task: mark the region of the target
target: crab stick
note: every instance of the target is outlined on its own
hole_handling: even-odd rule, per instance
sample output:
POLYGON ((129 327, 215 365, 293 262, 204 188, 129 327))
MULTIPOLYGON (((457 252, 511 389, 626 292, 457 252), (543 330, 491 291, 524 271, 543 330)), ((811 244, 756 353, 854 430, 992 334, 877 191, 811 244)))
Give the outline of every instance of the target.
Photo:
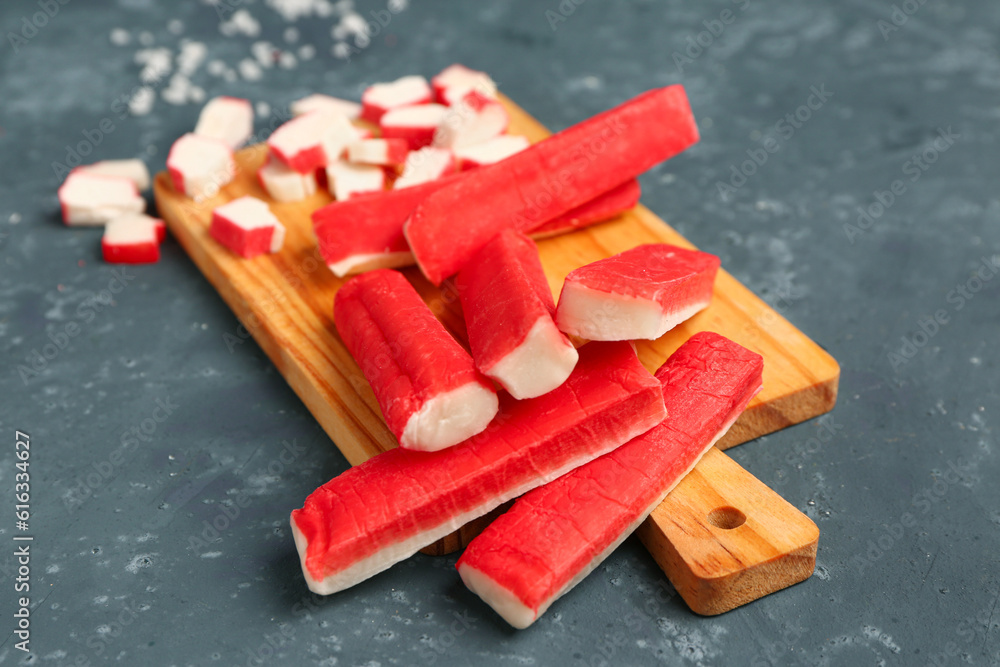
POLYGON ((578 207, 531 230, 530 235, 533 239, 538 240, 583 228, 601 222, 609 220, 632 208, 637 205, 641 194, 639 180, 633 179, 578 207))
POLYGON ((385 173, 382 168, 378 166, 352 163, 344 160, 337 160, 326 167, 327 187, 338 201, 344 201, 356 196, 369 193, 383 191, 385 183, 385 173))
POLYGON ((378 124, 385 113, 395 108, 432 102, 432 91, 425 78, 421 76, 406 76, 391 82, 374 84, 364 91, 362 98, 361 118, 370 122, 378 124))
POLYGON ((291 113, 296 117, 317 110, 330 112, 345 116, 349 119, 354 120, 360 118, 361 105, 355 102, 344 100, 321 94, 314 94, 292 102, 290 106, 291 113))
POLYGON ((299 173, 272 156, 258 171, 258 180, 270 197, 279 202, 299 201, 316 193, 317 187, 315 172, 299 173))
POLYGON ((484 72, 473 70, 460 64, 453 64, 432 78, 431 83, 436 98, 441 104, 449 105, 458 100, 471 90, 475 90, 484 95, 495 97, 497 90, 496 84, 489 75, 484 72))
POLYGON ((477 145, 496 138, 505 132, 509 124, 509 117, 503 105, 496 99, 473 90, 468 92, 454 105, 450 108, 450 112, 442 120, 433 137, 433 142, 435 146, 453 149, 477 145))
POLYGON ((142 214, 128 214, 111 220, 105 227, 102 239, 102 257, 108 263, 135 264, 156 263, 160 257, 160 243, 164 240, 166 232, 164 221, 142 214))
POLYGON ((247 142, 253 134, 254 111, 250 102, 246 99, 224 96, 211 99, 202 109, 193 134, 219 140, 235 150, 247 142))
POLYGON ((498 162, 527 148, 531 144, 526 137, 518 135, 501 135, 479 144, 457 148, 453 151, 457 160, 459 169, 463 171, 498 162))
POLYGON ((141 192, 149 189, 151 182, 150 173, 145 163, 139 159, 124 159, 122 160, 106 160, 79 167, 78 170, 95 175, 121 177, 126 178, 133 182, 136 188, 141 192))
POLYGON ((403 164, 409 151, 408 143, 405 139, 397 138, 381 138, 377 139, 364 139, 350 144, 347 149, 348 160, 354 163, 395 167, 403 164))
POLYGON ((407 143, 410 150, 416 150, 432 144, 435 140, 435 133, 449 114, 448 108, 438 104, 428 103, 401 107, 390 110, 382 116, 379 123, 382 137, 388 139, 404 139, 407 143))
POLYGON ((296 117, 277 128, 271 135, 267 142, 271 152, 289 167, 300 173, 308 173, 325 166, 336 160, 350 143, 357 140, 358 131, 345 116, 324 111, 315 111, 296 117))
POLYGON ((65 224, 72 226, 81 225, 103 225, 116 218, 129 213, 141 213, 145 208, 145 201, 132 181, 124 177, 98 175, 77 169, 72 171, 58 190, 58 198, 65 224))
POLYGON ((261 254, 278 252, 282 247, 285 235, 284 227, 265 202, 251 196, 243 196, 217 208, 213 212, 209 230, 211 236, 224 245, 245 258, 251 258, 261 254))
POLYGON ((193 199, 200 200, 216 196, 220 188, 231 182, 235 176, 236 168, 232 149, 221 141, 189 133, 174 141, 167 159, 167 167, 175 189, 193 199))
POLYGON ((454 156, 450 150, 428 146, 418 150, 409 152, 405 161, 402 173, 393 185, 393 189, 402 189, 437 180, 455 171, 455 163, 454 156))

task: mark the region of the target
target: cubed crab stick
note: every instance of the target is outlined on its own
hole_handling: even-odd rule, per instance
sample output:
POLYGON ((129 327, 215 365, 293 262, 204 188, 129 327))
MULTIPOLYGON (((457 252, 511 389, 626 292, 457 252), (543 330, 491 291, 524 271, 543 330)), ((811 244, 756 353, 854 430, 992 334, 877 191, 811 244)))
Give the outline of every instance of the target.
POLYGON ((429 103, 432 98, 432 91, 425 78, 421 76, 406 76, 391 82, 374 84, 364 91, 362 98, 361 118, 370 122, 378 124, 385 113, 398 107, 429 103))
POLYGON ((131 213, 140 213, 145 210, 145 201, 131 180, 123 177, 98 175, 77 169, 71 172, 58 190, 58 197, 64 222, 68 226, 87 225, 103 225, 120 216, 131 213))
POLYGON ((278 252, 282 247, 285 235, 285 228, 271 211, 266 203, 251 196, 243 196, 217 208, 213 212, 209 231, 212 237, 242 257, 251 258, 261 254, 278 252))
POLYGON ((324 111, 314 111, 285 122, 273 132, 267 142, 271 152, 289 167, 300 173, 309 173, 326 166, 340 157, 346 147, 358 139, 358 131, 345 116, 324 111))
POLYGON ((254 110, 249 100, 234 97, 222 96, 210 100, 202 109, 193 134, 221 141, 234 150, 242 146, 249 140, 253 133, 254 110))
POLYGON ((195 200, 201 200, 216 196, 221 188, 230 183, 235 176, 236 168, 233 152, 230 147, 221 141, 189 133, 182 136, 174 142, 167 159, 167 168, 175 189, 179 192, 195 200))

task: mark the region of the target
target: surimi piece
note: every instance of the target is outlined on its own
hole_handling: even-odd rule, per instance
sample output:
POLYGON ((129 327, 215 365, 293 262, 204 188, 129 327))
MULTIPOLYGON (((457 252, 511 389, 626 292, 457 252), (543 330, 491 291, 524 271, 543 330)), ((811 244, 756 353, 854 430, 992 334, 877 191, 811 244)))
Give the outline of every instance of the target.
POLYGON ((98 175, 77 169, 72 171, 58 190, 58 196, 64 222, 68 225, 103 225, 112 220, 125 214, 142 212, 145 208, 145 201, 132 181, 124 177, 98 175))
POLYGON ((366 139, 350 144, 347 149, 347 156, 349 161, 355 163, 386 166, 397 166, 403 164, 409 151, 408 143, 405 139, 391 138, 382 138, 378 139, 366 139))
POLYGON ((235 175, 236 168, 232 149, 223 142, 189 133, 176 140, 172 146, 166 164, 175 190, 193 199, 198 200, 216 196, 220 188, 231 182, 235 175))
POLYGON ((500 136, 506 131, 509 124, 509 116, 501 103, 474 90, 465 95, 451 108, 452 112, 444 117, 433 138, 434 145, 453 149, 480 144, 500 136))
POLYGON ((271 152, 292 169, 301 173, 308 173, 325 166, 337 159, 348 145, 357 139, 358 131, 345 116, 322 111, 313 111, 286 122, 274 131, 267 142, 271 152))
POLYGON ((327 187, 338 201, 347 200, 357 195, 382 191, 385 184, 385 173, 381 167, 372 165, 356 164, 342 160, 337 160, 326 167, 327 187))
POLYGON ((325 111, 345 116, 349 119, 354 120, 360 118, 361 105, 355 102, 344 100, 321 94, 314 94, 292 102, 290 106, 291 113, 295 116, 303 115, 312 111, 325 111))
POLYGON ((516 399, 533 398, 552 391, 566 380, 577 362, 578 354, 571 342, 557 329, 553 320, 554 302, 534 242, 521 233, 505 230, 482 248, 458 275, 456 282, 468 331, 469 344, 477 367, 486 375, 497 381, 516 399))
POLYGON ((439 126, 444 122, 449 112, 448 108, 438 104, 428 103, 402 107, 392 109, 383 115, 379 123, 382 137, 389 139, 405 139, 410 150, 416 150, 432 143, 439 126))
POLYGON ((450 150, 428 146, 409 153, 404 164, 403 172, 393 185, 394 189, 407 188, 439 179, 455 171, 455 163, 454 156, 450 150))
POLYGON ((102 242, 102 257, 108 263, 133 264, 155 263, 160 259, 159 245, 165 239, 165 222, 142 214, 129 214, 114 219, 105 226, 102 242))
POLYGON ((659 383, 642 367, 629 343, 596 343, 583 347, 576 369, 562 386, 538 398, 518 401, 503 395, 501 411, 489 429, 459 445, 437 452, 414 452, 399 448, 384 452, 334 478, 308 497, 303 508, 291 512, 291 527, 307 583, 312 591, 327 595, 351 586, 406 558, 473 519, 526 492, 612 450, 662 421, 666 417, 659 383))
POLYGON ((278 252, 282 247, 285 235, 285 228, 271 211, 266 203, 251 196, 243 196, 217 208, 213 212, 209 231, 211 236, 224 245, 245 258, 251 258, 261 254, 278 252))
POLYGON ((149 189, 151 182, 150 175, 147 167, 143 161, 138 159, 125 159, 121 160, 106 160, 79 167, 76 169, 95 175, 122 177, 130 180, 140 192, 149 189))
POLYGON ((195 129, 194 134, 222 141, 232 149, 237 149, 248 141, 253 133, 254 112, 251 103, 246 99, 224 96, 211 99, 202 109, 195 129))
POLYGON ((580 206, 531 230, 529 235, 534 239, 539 240, 589 226, 613 218, 637 205, 641 194, 641 188, 638 180, 633 179, 580 206))
POLYGON ((556 314, 556 322, 561 331, 590 340, 613 340, 656 339, 709 305, 720 260, 715 255, 664 244, 643 245, 574 270, 567 275, 562 289, 556 314))
POLYGON ((474 70, 459 64, 453 64, 443 70, 430 81, 432 85, 436 99, 443 104, 449 105, 458 100, 471 90, 475 90, 484 95, 491 97, 496 97, 497 86, 494 81, 484 72, 474 70))
POLYGON ((469 172, 469 176, 431 195, 415 209, 405 227, 406 237, 423 273, 435 286, 458 271, 476 251, 504 227, 525 232, 588 202, 697 142, 698 133, 684 89, 678 85, 651 91, 537 143, 505 160, 469 172))
POLYGON ((361 118, 370 122, 378 124, 385 113, 394 108, 427 103, 431 102, 432 92, 425 78, 421 76, 406 76, 392 82, 375 84, 366 89, 362 96, 361 118))
POLYGON ((498 162, 527 148, 531 144, 526 137, 518 135, 501 135, 482 143, 470 146, 455 148, 454 153, 460 170, 466 170, 498 162))
POLYGON ((529 626, 555 601, 588 575, 639 525, 728 430, 761 387, 763 361, 760 356, 715 333, 703 331, 681 346, 655 374, 662 385, 667 417, 661 424, 605 455, 524 496, 469 544, 456 566, 464 583, 517 629, 529 626))
POLYGON ((317 187, 315 172, 300 173, 292 169, 276 158, 272 157, 258 170, 258 180, 270 197, 280 202, 299 201, 316 193, 317 187))
POLYGON ((372 387, 387 424, 402 448, 425 451, 436 451, 453 446, 481 432, 497 414, 498 400, 490 382, 476 370, 472 359, 437 319, 403 275, 389 270, 378 270, 353 278, 340 288, 335 297, 334 314, 337 331, 372 387))

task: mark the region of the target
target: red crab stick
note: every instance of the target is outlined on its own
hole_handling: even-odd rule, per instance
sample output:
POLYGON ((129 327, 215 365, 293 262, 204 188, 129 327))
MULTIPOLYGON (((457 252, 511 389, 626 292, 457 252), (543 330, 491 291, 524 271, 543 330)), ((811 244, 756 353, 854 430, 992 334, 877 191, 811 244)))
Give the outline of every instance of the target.
POLYGON ((553 320, 554 302, 534 242, 521 233, 505 230, 482 248, 458 275, 456 285, 460 296, 468 332, 469 342, 477 368, 498 382, 516 399, 532 398, 547 393, 562 384, 571 373, 578 359, 578 353, 572 344, 557 328, 553 320))
POLYGON ((498 400, 492 385, 476 370, 472 359, 436 318, 407 280, 396 271, 378 270, 350 280, 336 293, 334 311, 337 330, 372 387, 388 426, 403 448, 432 451, 450 447, 482 431, 497 413, 498 400))
POLYGON ((640 364, 628 343, 594 343, 581 350, 579 364, 565 384, 544 396, 519 402, 504 394, 501 413, 487 431, 455 447, 431 453, 394 449, 374 457, 331 480, 308 497, 303 508, 292 512, 291 525, 306 581, 313 592, 326 595, 351 586, 387 568, 505 502, 616 448, 665 419, 660 385, 640 364))
POLYGON ((705 331, 692 337, 655 374, 662 385, 668 417, 658 426, 613 451, 520 498, 513 507, 471 542, 456 566, 465 584, 516 628, 526 628, 554 602, 589 574, 636 528, 730 427, 761 387, 762 357, 717 334, 705 331))
POLYGON ((598 222, 609 220, 637 205, 641 194, 641 188, 638 180, 633 179, 578 207, 531 230, 530 236, 536 240, 546 238, 589 226, 598 222))
POLYGON ((683 87, 678 85, 646 92, 628 102, 567 129, 497 163, 473 170, 468 177, 436 192, 416 208, 403 228, 422 272, 436 285, 455 273, 502 228, 528 231, 585 203, 686 149, 698 140, 697 128, 683 87))
POLYGON ((562 289, 556 314, 556 321, 561 331, 591 340, 611 340, 656 339, 709 305, 720 260, 715 255, 665 244, 643 245, 574 270, 567 276, 562 289))

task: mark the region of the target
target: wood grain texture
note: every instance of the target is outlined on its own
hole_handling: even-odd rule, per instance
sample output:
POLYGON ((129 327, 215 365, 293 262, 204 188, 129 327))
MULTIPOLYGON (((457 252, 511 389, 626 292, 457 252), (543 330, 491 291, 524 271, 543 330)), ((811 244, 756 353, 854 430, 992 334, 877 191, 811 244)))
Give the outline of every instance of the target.
POLYGON ((815 567, 819 530, 811 520, 723 453, 713 449, 708 452, 699 464, 674 490, 638 530, 637 534, 690 608, 701 615, 719 614, 809 578, 815 567))
MULTIPOLYGON (((324 191, 296 203, 272 202, 256 179, 255 173, 266 157, 266 148, 259 144, 237 153, 238 175, 214 197, 197 203, 175 192, 166 173, 158 173, 153 185, 159 211, 172 233, 247 329, 230 334, 226 343, 234 347, 251 334, 350 463, 354 465, 397 445, 386 427, 370 387, 336 333, 332 311, 334 295, 343 282, 326 269, 318 252, 310 220, 311 212, 332 200, 324 191), (282 251, 246 261, 209 238, 208 229, 213 208, 247 194, 266 200, 288 230, 282 251)), ((827 412, 835 404, 840 368, 830 356, 726 272, 719 271, 712 306, 656 341, 640 341, 637 346, 642 363, 652 372, 692 334, 711 329, 761 354, 765 359, 764 388, 718 446, 723 449, 827 412)), ((646 208, 641 205, 614 220, 568 234, 539 241, 539 250, 553 293, 557 296, 566 274, 578 267, 644 243, 657 242, 694 247, 646 208)), ((403 271, 437 316, 464 343, 466 334, 455 286, 448 281, 440 288, 433 287, 414 267, 403 271)), ((549 134, 544 127, 507 99, 503 100, 511 115, 510 131, 536 142, 549 134)), ((486 522, 481 520, 425 550, 429 553, 448 553, 464 546, 486 522)))

